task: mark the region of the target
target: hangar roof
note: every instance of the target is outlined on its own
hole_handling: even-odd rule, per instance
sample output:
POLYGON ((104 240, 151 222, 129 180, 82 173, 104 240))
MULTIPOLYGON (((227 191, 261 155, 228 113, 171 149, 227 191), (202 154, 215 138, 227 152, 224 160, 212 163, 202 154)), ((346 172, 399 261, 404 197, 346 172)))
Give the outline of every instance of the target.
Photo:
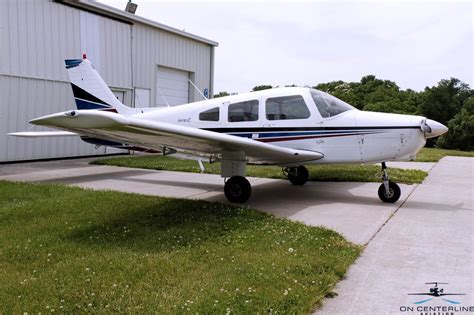
POLYGON ((128 12, 117 9, 104 4, 99 3, 85 0, 53 0, 53 1, 80 8, 84 10, 88 11, 104 16, 125 22, 130 24, 134 24, 134 22, 138 22, 147 25, 188 38, 214 46, 218 46, 218 42, 193 34, 186 32, 170 26, 147 19, 128 12))

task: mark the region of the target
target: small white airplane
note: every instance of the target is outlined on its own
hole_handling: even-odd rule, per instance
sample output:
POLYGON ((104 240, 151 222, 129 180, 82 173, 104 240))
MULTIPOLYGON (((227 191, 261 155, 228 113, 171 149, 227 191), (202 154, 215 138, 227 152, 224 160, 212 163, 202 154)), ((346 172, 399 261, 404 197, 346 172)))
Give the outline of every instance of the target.
POLYGON ((421 116, 405 115, 360 111, 348 104, 326 93, 310 88, 278 88, 235 95, 166 108, 130 108, 119 101, 84 55, 82 59, 65 60, 76 104, 77 109, 32 119, 31 124, 51 127, 62 131, 22 132, 10 133, 10 135, 23 137, 68 136, 75 135, 92 144, 167 154, 182 150, 197 152, 221 161, 221 175, 225 180, 224 192, 229 201, 239 203, 247 202, 251 194, 251 186, 246 177, 246 163, 281 165, 284 173, 293 185, 304 185, 310 176, 305 164, 358 163, 382 163, 383 181, 378 191, 381 201, 393 203, 398 200, 401 192, 397 184, 389 180, 385 162, 411 160, 425 144, 427 138, 439 136, 448 130, 444 125, 421 116))

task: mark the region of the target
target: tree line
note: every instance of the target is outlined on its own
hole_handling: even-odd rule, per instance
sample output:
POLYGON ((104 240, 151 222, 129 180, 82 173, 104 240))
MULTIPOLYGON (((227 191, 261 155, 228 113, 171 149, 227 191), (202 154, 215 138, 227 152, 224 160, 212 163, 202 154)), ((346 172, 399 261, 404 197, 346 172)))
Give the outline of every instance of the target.
MULTIPOLYGON (((313 88, 329 93, 361 110, 405 114, 420 115, 437 121, 447 126, 449 130, 446 134, 436 139, 429 139, 427 146, 436 146, 442 148, 470 151, 474 149, 474 91, 465 83, 456 78, 444 79, 438 82, 438 84, 418 92, 410 89, 402 90, 394 81, 378 79, 373 75, 366 75, 358 82, 335 81, 317 84, 313 88)), ((258 85, 251 90, 255 91, 274 88, 272 85, 258 85)), ((218 97, 232 95, 227 92, 221 92, 213 96, 218 97)))

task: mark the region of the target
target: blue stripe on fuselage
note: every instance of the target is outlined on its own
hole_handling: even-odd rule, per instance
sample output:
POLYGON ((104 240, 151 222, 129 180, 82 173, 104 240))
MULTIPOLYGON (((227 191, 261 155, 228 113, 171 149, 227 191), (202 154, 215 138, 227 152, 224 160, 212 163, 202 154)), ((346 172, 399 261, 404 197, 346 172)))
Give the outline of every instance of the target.
POLYGON ((371 130, 324 130, 322 131, 310 131, 302 132, 298 131, 282 132, 269 132, 247 133, 230 133, 230 135, 236 136, 256 139, 267 138, 272 138, 276 137, 281 138, 287 137, 290 141, 292 137, 301 136, 315 136, 317 135, 322 136, 347 135, 356 133, 358 134, 375 133, 371 130))

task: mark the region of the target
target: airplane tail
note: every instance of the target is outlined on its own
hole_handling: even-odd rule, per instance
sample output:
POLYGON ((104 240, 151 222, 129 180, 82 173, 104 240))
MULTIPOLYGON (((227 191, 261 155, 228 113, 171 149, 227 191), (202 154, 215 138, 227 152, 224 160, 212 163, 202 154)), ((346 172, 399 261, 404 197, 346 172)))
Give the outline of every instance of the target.
POLYGON ((77 108, 77 109, 96 110, 103 110, 115 112, 122 114, 130 113, 132 109, 122 103, 118 100, 98 73, 93 67, 89 60, 84 55, 83 59, 66 59, 65 62, 77 108))

